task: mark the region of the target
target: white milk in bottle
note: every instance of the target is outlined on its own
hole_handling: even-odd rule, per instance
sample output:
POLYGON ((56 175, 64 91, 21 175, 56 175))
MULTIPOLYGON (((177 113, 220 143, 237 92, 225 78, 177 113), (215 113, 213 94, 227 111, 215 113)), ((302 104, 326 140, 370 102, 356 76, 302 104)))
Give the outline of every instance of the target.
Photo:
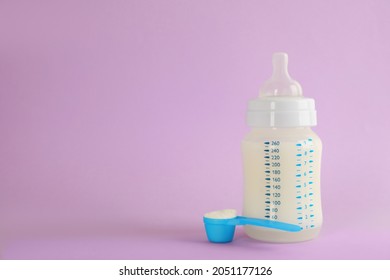
POLYGON ((247 116, 247 123, 252 129, 242 142, 242 148, 244 167, 244 215, 249 217, 262 218, 300 225, 303 231, 298 232, 288 232, 265 228, 250 226, 245 226, 245 231, 251 238, 269 242, 297 242, 313 239, 318 235, 322 222, 322 215, 320 191, 320 170, 322 146, 321 140, 310 128, 316 125, 315 103, 313 99, 303 97, 300 84, 289 76, 287 69, 288 56, 284 53, 274 53, 273 58, 273 76, 261 86, 259 97, 249 102, 247 116))

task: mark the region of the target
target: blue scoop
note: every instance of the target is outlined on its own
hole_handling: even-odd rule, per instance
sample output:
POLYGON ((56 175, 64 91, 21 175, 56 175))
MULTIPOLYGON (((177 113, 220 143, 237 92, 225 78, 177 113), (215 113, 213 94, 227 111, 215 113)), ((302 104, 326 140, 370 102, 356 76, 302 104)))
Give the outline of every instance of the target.
POLYGON ((254 218, 241 216, 237 216, 233 218, 213 218, 203 217, 206 233, 207 237, 210 242, 217 243, 227 243, 232 241, 234 236, 235 230, 236 225, 250 225, 263 227, 276 229, 284 231, 295 232, 301 231, 301 227, 297 225, 271 220, 254 218))

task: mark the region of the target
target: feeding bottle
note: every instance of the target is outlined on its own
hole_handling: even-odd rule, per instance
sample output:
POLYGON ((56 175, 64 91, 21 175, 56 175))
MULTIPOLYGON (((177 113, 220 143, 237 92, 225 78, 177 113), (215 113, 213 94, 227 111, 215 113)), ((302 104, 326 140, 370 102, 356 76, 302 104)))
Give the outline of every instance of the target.
POLYGON ((275 53, 272 60, 273 64, 273 76, 263 84, 258 98, 251 100, 248 105, 247 118, 247 124, 252 129, 246 136, 242 142, 242 148, 244 168, 244 216, 267 219, 299 225, 302 230, 298 232, 284 232, 273 229, 250 226, 245 226, 245 233, 255 239, 270 242, 297 242, 313 239, 318 235, 322 222, 322 215, 320 191, 320 172, 322 145, 320 138, 310 128, 316 125, 316 116, 315 103, 313 99, 303 97, 301 85, 291 78, 287 70, 288 58, 287 53, 275 53))

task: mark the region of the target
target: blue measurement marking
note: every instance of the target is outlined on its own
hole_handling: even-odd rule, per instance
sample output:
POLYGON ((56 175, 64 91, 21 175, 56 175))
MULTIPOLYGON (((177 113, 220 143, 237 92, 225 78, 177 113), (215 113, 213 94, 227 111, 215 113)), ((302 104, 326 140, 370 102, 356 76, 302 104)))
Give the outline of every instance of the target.
POLYGON ((270 204, 270 201, 267 201, 264 203, 269 204, 270 204))
POLYGON ((269 159, 271 157, 267 156, 264 156, 264 158, 269 159))
POLYGON ((268 178, 265 178, 265 180, 270 181, 272 179, 268 178))
POLYGON ((263 151, 268 152, 269 152, 269 149, 266 149, 263 151))
POLYGON ((295 174, 296 180, 296 215, 298 222, 302 229, 309 229, 311 224, 310 219, 314 219, 313 207, 309 208, 309 203, 314 204, 309 201, 311 193, 314 193, 312 189, 314 181, 312 177, 314 173, 313 168, 313 158, 314 146, 311 138, 307 138, 307 139, 296 144, 296 156, 295 160, 296 166, 296 170, 295 174), (301 191, 304 187, 306 191, 301 191))
POLYGON ((270 196, 270 193, 267 193, 264 195, 269 196, 270 196))
MULTIPOLYGON (((314 181, 313 180, 313 176, 312 176, 314 172, 313 169, 313 161, 314 163, 313 157, 314 149, 312 148, 308 151, 310 152, 309 157, 309 183, 309 202, 309 209, 308 209, 310 214, 309 217, 310 217, 309 228, 314 228, 314 217, 315 217, 313 209, 314 205, 313 200, 312 198, 314 193, 313 190, 313 185, 314 181)), ((312 146, 313 146, 312 142, 311 145, 312 146)))
POLYGON ((270 188, 270 185, 267 185, 264 187, 269 188, 270 188))
POLYGON ((265 145, 269 145, 270 143, 271 142, 266 142, 268 141, 264 142, 265 145))
POLYGON ((265 215, 265 218, 270 218, 270 216, 269 215, 265 215))
POLYGON ((271 164, 269 163, 265 163, 266 166, 269 166, 271 164))
POLYGON ((268 170, 266 170, 265 173, 270 173, 270 171, 268 170))
POLYGON ((270 208, 266 208, 265 211, 270 211, 270 208))

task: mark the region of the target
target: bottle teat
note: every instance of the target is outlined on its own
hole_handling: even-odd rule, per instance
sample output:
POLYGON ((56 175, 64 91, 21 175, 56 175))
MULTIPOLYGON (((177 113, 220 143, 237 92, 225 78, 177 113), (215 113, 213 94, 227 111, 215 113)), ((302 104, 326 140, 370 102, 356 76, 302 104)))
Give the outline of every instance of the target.
POLYGON ((296 81, 291 78, 288 72, 288 57, 287 53, 280 52, 278 53, 274 53, 272 58, 273 66, 273 73, 270 79, 265 82, 262 86, 260 90, 260 97, 282 96, 285 97, 302 97, 302 89, 300 84, 296 81))
POLYGON ((260 90, 260 95, 256 98, 250 101, 248 105, 247 118, 247 124, 251 127, 261 128, 296 127, 315 126, 317 122, 316 117, 315 103, 314 99, 303 97, 301 85, 290 77, 287 70, 288 56, 286 53, 274 53, 272 58, 273 64, 273 73, 271 78, 264 83, 260 90))

